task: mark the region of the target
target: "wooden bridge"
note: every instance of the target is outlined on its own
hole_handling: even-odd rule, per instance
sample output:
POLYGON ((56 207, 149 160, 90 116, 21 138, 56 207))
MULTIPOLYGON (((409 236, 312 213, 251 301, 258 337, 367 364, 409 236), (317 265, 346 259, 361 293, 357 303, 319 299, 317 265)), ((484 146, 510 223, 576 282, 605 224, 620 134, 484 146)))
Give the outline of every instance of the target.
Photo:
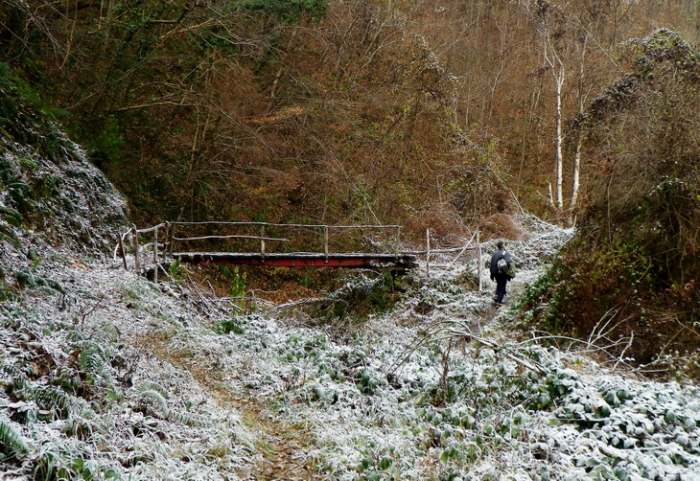
POLYGON ((129 270, 127 252, 130 246, 133 256, 133 269, 140 271, 162 265, 172 260, 195 264, 219 264, 276 267, 382 268, 409 269, 418 266, 415 253, 397 251, 401 234, 401 225, 336 225, 209 221, 205 222, 165 222, 151 227, 139 229, 134 225, 119 237, 114 253, 114 258, 121 257, 124 268, 129 270), (383 242, 374 243, 374 252, 350 252, 331 249, 335 244, 356 245, 358 238, 347 233, 361 233, 363 241, 369 233, 383 237, 383 242), (292 249, 301 245, 310 246, 314 249, 301 251, 292 249), (144 244, 141 239, 145 236, 151 236, 151 242, 144 244), (290 244, 293 248, 284 248, 290 244), (339 232, 342 238, 337 239, 339 232))
MULTIPOLYGON (((133 253, 132 269, 139 273, 153 271, 154 280, 158 280, 159 270, 165 272, 164 266, 173 261, 195 264, 218 264, 300 268, 304 267, 321 268, 383 268, 405 270, 418 267, 418 256, 424 256, 426 272, 430 277, 431 257, 437 254, 458 253, 446 267, 450 267, 467 251, 475 251, 480 260, 482 249, 477 229, 463 247, 431 248, 431 229, 426 229, 425 250, 400 250, 402 226, 396 225, 346 225, 290 224, 259 222, 229 222, 225 221, 183 222, 163 222, 152 227, 139 229, 134 225, 120 236, 114 250, 114 259, 121 258, 124 268, 130 271, 128 249, 133 253), (375 239, 371 244, 372 252, 343 251, 337 247, 367 244, 368 239, 375 239), (314 249, 302 251, 296 250, 300 245, 314 249), (150 242, 142 243, 143 236, 151 237, 150 242), (277 249, 271 250, 269 245, 274 245, 277 249)), ((477 265, 479 283, 481 284, 481 261, 477 265)))

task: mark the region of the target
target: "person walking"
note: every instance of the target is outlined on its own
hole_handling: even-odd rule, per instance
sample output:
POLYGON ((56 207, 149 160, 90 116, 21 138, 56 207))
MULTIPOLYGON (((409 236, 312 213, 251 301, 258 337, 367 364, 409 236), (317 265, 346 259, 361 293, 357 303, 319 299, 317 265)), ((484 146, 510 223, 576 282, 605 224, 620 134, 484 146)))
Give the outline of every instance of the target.
POLYGON ((506 287, 508 282, 513 279, 513 260, 511 255, 505 249, 505 245, 503 241, 497 241, 497 251, 492 255, 490 265, 490 277, 492 281, 496 280, 496 290, 494 300, 495 303, 501 305, 506 294, 506 287))

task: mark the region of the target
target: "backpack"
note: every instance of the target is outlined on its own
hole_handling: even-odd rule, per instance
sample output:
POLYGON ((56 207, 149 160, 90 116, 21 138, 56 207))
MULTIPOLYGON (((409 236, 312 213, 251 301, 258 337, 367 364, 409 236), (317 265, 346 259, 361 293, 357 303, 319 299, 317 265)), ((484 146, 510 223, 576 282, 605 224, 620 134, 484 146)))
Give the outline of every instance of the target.
POLYGON ((508 263, 505 257, 501 257, 497 262, 496 266, 498 274, 507 274, 509 270, 509 268, 508 263))

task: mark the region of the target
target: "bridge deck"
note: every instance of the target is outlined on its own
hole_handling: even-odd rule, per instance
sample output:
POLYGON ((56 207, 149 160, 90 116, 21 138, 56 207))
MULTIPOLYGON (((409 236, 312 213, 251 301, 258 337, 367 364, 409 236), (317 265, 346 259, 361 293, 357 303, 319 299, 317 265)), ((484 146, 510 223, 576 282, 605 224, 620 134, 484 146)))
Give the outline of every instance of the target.
POLYGON ((327 255, 323 253, 271 253, 267 254, 255 253, 231 253, 177 252, 172 254, 174 258, 186 263, 203 264, 213 263, 218 264, 266 266, 273 267, 323 267, 346 268, 391 268, 408 269, 416 267, 417 263, 415 255, 400 253, 396 254, 378 253, 331 253, 327 255))

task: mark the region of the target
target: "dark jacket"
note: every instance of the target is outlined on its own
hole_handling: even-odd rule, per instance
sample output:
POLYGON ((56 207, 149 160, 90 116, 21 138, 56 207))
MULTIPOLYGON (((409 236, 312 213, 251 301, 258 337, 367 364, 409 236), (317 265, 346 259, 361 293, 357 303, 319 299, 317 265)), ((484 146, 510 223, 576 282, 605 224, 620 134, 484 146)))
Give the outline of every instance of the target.
POLYGON ((509 268, 512 267, 513 260, 511 254, 504 250, 498 250, 492 255, 490 265, 490 274, 492 279, 498 274, 497 263, 501 258, 505 258, 509 268))

